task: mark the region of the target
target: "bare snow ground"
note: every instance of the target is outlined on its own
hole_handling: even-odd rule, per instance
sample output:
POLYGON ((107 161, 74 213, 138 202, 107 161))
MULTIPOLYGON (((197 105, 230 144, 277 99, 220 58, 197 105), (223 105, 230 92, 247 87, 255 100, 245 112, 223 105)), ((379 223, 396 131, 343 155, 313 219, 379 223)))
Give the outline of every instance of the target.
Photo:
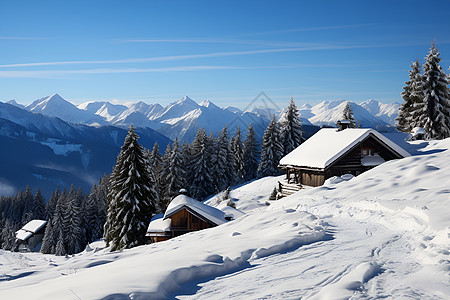
MULTIPOLYGON (((417 156, 389 162, 346 182, 336 183, 331 180, 323 187, 305 190, 278 201, 271 201, 270 207, 265 204, 278 178, 274 177, 257 180, 233 190, 230 195, 238 209, 248 213, 234 221, 218 227, 185 235, 169 241, 118 252, 108 253, 103 250, 92 250, 67 258, 49 255, 0 252, 0 299, 130 299, 166 298, 225 299, 303 298, 323 299, 374 298, 435 299, 448 299, 450 294, 450 190, 449 183, 450 139, 432 143, 417 156)), ((101 247, 101 242, 91 247, 101 247)))

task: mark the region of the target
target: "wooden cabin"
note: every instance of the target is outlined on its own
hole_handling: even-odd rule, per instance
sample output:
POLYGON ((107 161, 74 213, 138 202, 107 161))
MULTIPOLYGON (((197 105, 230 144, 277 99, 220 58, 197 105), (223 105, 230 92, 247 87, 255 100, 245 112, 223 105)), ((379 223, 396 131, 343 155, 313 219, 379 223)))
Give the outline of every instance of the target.
POLYGON ((356 176, 372 168, 392 159, 399 159, 411 155, 402 148, 377 131, 372 129, 349 128, 345 129, 325 128, 318 132, 302 144, 280 160, 279 167, 286 171, 286 178, 289 184, 305 185, 316 187, 324 184, 325 180, 334 176, 341 176, 345 174, 351 174, 356 176))
POLYGON ((223 211, 193 199, 185 195, 179 195, 172 200, 164 214, 160 214, 153 216, 148 228, 146 236, 150 239, 151 242, 157 242, 164 241, 169 239, 189 232, 196 231, 217 226, 231 220, 223 211))
POLYGON ((16 232, 16 239, 18 243, 18 248, 20 252, 36 252, 40 251, 47 221, 41 220, 32 220, 16 232))

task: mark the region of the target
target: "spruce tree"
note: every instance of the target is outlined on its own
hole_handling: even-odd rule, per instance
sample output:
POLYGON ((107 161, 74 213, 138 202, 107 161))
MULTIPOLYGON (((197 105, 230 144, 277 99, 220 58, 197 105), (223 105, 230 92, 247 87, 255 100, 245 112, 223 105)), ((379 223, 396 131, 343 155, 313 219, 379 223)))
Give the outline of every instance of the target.
POLYGON ((298 110, 293 98, 291 97, 289 105, 281 118, 280 123, 280 128, 279 139, 281 144, 283 148, 283 156, 291 152, 301 144, 303 140, 303 133, 301 123, 299 116, 298 110))
POLYGON ((278 165, 280 160, 283 155, 283 148, 279 140, 279 130, 274 115, 272 120, 267 127, 264 134, 261 149, 261 160, 258 169, 258 176, 260 177, 271 176, 280 174, 280 170, 278 169, 278 165))
POLYGON ((450 92, 448 79, 441 67, 439 63, 441 59, 439 56, 440 54, 433 41, 431 45, 429 53, 423 66, 424 70, 424 82, 423 86, 424 94, 424 104, 425 112, 419 117, 418 126, 423 128, 426 133, 425 137, 428 139, 442 139, 450 137, 450 92))
POLYGON ((33 219, 37 219, 42 220, 45 218, 46 214, 46 209, 44 197, 42 195, 39 188, 38 187, 35 195, 34 198, 32 211, 33 215, 33 219))
POLYGON ((256 139, 256 135, 252 124, 250 124, 248 130, 246 138, 243 145, 243 177, 245 181, 249 181, 257 177, 259 150, 258 143, 256 139))
POLYGON ((351 109, 350 102, 347 102, 345 107, 344 107, 342 115, 342 119, 345 120, 350 121, 350 126, 348 127, 352 128, 356 127, 356 123, 353 114, 353 110, 351 109))
POLYGON ((59 197, 60 195, 59 187, 57 187, 54 193, 53 191, 48 202, 46 206, 46 217, 49 221, 52 218, 56 209, 56 205, 59 197))
POLYGON ((138 136, 131 125, 127 136, 126 137, 110 180, 108 216, 109 222, 108 230, 105 234, 105 238, 111 247, 111 251, 134 247, 145 243, 145 234, 152 215, 156 211, 155 207, 158 197, 155 187, 155 182, 151 175, 148 171, 147 160, 144 149, 138 142, 138 136))
POLYGON ((168 191, 168 195, 172 198, 178 195, 180 189, 186 189, 187 181, 186 161, 184 159, 183 153, 181 148, 178 143, 178 139, 176 138, 172 146, 172 150, 169 165, 168 191))
POLYGON ((200 128, 197 133, 191 146, 191 158, 189 180, 189 185, 191 188, 191 196, 198 200, 203 200, 208 195, 214 191, 213 180, 211 173, 211 166, 210 161, 211 157, 210 148, 210 139, 208 138, 204 129, 200 128))
POLYGON ((81 196, 81 190, 78 194, 73 185, 72 185, 70 189, 69 193, 67 197, 67 210, 65 213, 65 218, 67 221, 65 225, 66 254, 72 254, 77 253, 81 251, 84 243, 84 238, 82 230, 82 223, 81 196))
POLYGON ((157 208, 156 208, 158 213, 163 213, 170 202, 171 199, 169 193, 169 188, 170 166, 170 160, 172 153, 172 147, 170 143, 169 143, 166 148, 165 152, 162 158, 162 168, 159 174, 158 182, 159 186, 158 185, 159 202, 160 202, 157 208))
POLYGON ((211 176, 213 181, 213 185, 216 192, 223 190, 228 186, 234 182, 234 156, 231 149, 231 143, 228 137, 228 134, 226 126, 223 127, 217 138, 211 154, 211 176))
POLYGON ((234 160, 234 173, 235 178, 234 182, 239 183, 243 182, 244 176, 244 169, 243 154, 244 148, 243 150, 243 145, 240 134, 241 134, 239 126, 238 126, 237 130, 234 136, 233 137, 233 141, 231 145, 231 149, 233 154, 234 160))
POLYGON ((53 229, 52 220, 48 220, 45 230, 40 251, 41 253, 46 254, 50 254, 54 253, 53 248, 54 250, 54 234, 53 229))
POLYGON ((409 79, 411 80, 405 82, 405 86, 403 88, 402 97, 405 102, 401 106, 399 109, 399 113, 396 119, 396 125, 398 130, 404 132, 411 132, 414 127, 418 124, 419 117, 423 114, 424 109, 424 105, 423 98, 424 100, 423 85, 424 79, 420 69, 421 69, 418 59, 411 64, 411 69, 409 73, 409 79))

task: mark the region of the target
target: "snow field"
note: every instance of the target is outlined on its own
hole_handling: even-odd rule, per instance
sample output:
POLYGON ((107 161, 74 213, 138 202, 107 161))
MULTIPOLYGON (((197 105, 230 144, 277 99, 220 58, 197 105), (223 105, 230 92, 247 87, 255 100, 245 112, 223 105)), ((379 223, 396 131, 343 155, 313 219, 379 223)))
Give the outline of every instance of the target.
POLYGON ((191 299, 310 299, 365 299, 369 298, 422 299, 448 299, 450 288, 450 216, 449 212, 450 190, 448 183, 450 172, 446 166, 450 160, 450 139, 430 143, 419 151, 419 155, 386 163, 357 177, 332 178, 322 187, 307 189, 266 205, 271 191, 281 177, 267 177, 233 189, 229 195, 238 209, 247 213, 233 221, 217 227, 184 235, 168 241, 123 251, 109 253, 98 244, 80 254, 67 258, 50 255, 0 252, 0 299, 99 299, 147 299, 168 298, 191 299))

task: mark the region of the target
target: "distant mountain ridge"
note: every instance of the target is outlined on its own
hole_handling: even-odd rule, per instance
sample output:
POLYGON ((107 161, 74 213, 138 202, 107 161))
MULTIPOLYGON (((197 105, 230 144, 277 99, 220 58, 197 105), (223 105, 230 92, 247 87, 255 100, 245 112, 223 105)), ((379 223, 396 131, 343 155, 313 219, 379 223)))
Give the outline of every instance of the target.
MULTIPOLYGON (((51 96, 39 99, 26 107, 30 111, 58 117, 68 122, 90 125, 110 125, 126 127, 132 124, 137 127, 148 127, 156 130, 173 140, 177 138, 181 141, 191 142, 199 128, 205 128, 208 132, 212 131, 216 136, 225 124, 230 134, 234 134, 239 125, 243 135, 251 122, 254 126, 257 136, 262 137, 265 129, 273 115, 279 117, 283 114, 275 108, 261 107, 254 106, 244 111, 234 107, 220 108, 208 99, 198 103, 186 96, 164 107, 159 104, 148 104, 141 101, 128 106, 115 104, 105 101, 87 102, 76 106, 55 93, 51 96)), ((392 131, 399 105, 398 103, 384 104, 374 100, 368 100, 358 104, 350 102, 356 120, 360 122, 361 126, 373 128, 383 131, 392 131)), ((307 104, 299 105, 300 116, 307 135, 315 132, 314 126, 335 126, 336 121, 342 118, 342 111, 348 101, 342 100, 324 101, 314 106, 307 104)))
MULTIPOLYGON (((116 161, 117 156, 127 133, 126 129, 109 125, 98 127, 69 123, 57 117, 52 117, 37 113, 33 113, 10 104, 0 102, 0 143, 1 147, 0 164, 0 194, 13 194, 29 185, 35 191, 38 186, 47 198, 57 186, 70 188, 71 184, 82 188, 83 192, 87 193, 95 182, 106 173, 110 173, 116 161)), ((139 142, 147 148, 151 149, 156 140, 163 150, 171 140, 151 128, 137 128, 136 131, 140 137, 139 142)))

